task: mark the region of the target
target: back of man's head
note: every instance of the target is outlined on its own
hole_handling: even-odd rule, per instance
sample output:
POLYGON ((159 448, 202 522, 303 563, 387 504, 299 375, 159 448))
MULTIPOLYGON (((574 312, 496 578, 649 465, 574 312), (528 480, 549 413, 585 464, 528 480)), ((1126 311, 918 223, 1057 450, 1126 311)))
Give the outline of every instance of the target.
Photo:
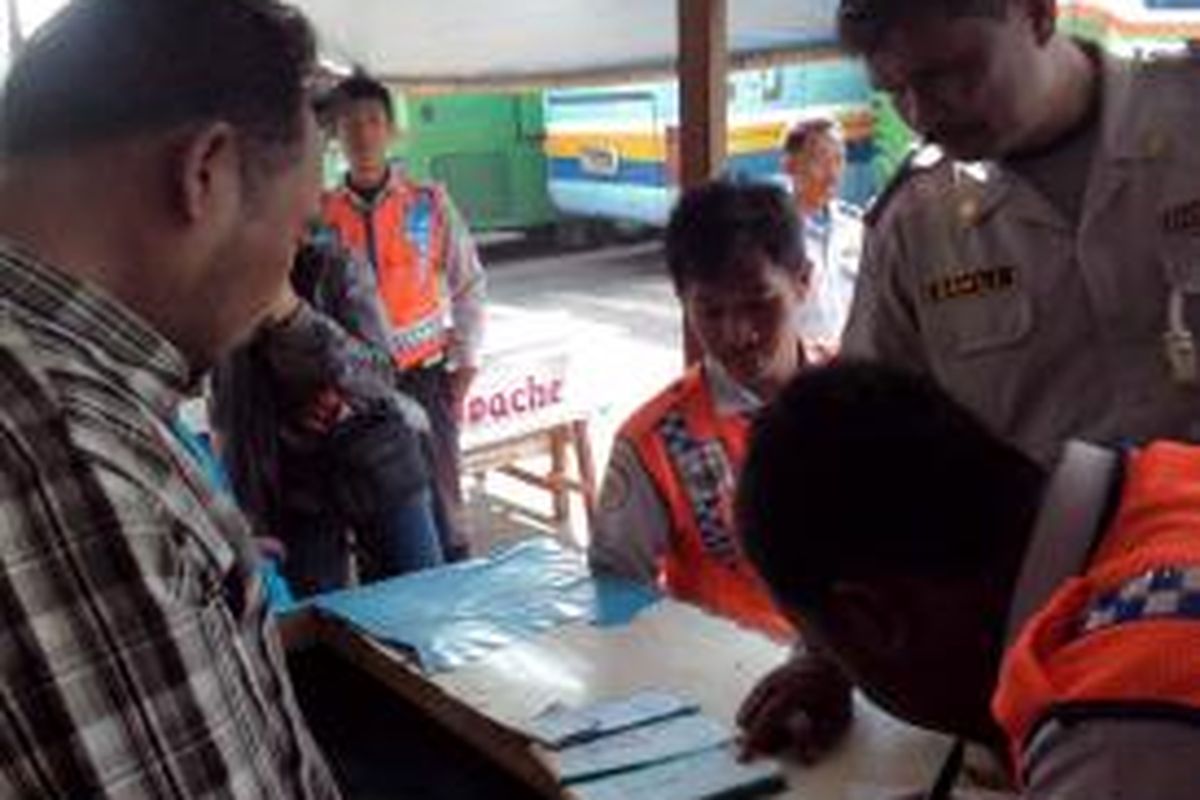
POLYGON ((737 506, 739 525, 751 558, 778 597, 792 608, 819 608, 829 589, 841 581, 867 581, 879 577, 965 577, 994 571, 1024 547, 1023 513, 1035 506, 1043 473, 1025 456, 1001 441, 929 379, 868 362, 840 361, 822 369, 802 372, 758 419, 740 484, 737 506))
POLYGON ((287 150, 301 139, 303 106, 315 55, 314 37, 303 16, 275 0, 75 0, 34 35, 12 66, 0 103, 0 152, 6 160, 67 153, 75 148, 166 130, 193 123, 227 122, 234 127, 247 149, 263 156, 287 150))
POLYGON ((804 277, 808 270, 797 218, 785 192, 773 185, 717 180, 686 192, 673 210, 665 235, 666 260, 677 291, 692 283, 718 283, 736 276, 732 272, 750 256, 759 255, 767 257, 775 267, 804 277))
POLYGON ((875 50, 891 30, 899 24, 925 16, 932 16, 950 19, 973 17, 1004 18, 1011 0, 841 0, 838 12, 838 33, 843 45, 855 53, 868 54, 875 50))

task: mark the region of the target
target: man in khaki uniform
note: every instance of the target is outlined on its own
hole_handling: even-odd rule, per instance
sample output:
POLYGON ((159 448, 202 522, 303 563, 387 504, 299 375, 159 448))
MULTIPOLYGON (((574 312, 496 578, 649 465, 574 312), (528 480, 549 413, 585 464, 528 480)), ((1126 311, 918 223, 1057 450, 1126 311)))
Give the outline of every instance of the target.
MULTIPOLYGON (((992 0, 1002 15, 997 21, 962 19, 942 26, 1025 27, 1033 60, 1005 68, 1027 86, 1013 88, 1017 110, 1007 120, 1001 107, 981 121, 949 95, 977 95, 983 105, 1004 97, 1005 87, 959 86, 979 55, 966 53, 966 62, 920 51, 922 44, 910 35, 901 59, 896 47, 864 48, 874 81, 894 92, 904 116, 943 152, 925 151, 926 166, 913 166, 872 217, 858 294, 844 341, 846 354, 872 357, 928 373, 1002 435, 1045 464, 1069 437, 1116 443, 1166 437, 1193 439, 1200 433, 1193 333, 1200 316, 1200 169, 1200 65, 1188 61, 1124 63, 1053 33, 1052 0, 1017 3, 992 0)), ((845 3, 867 15, 874 2, 845 3)), ((869 28, 873 23, 845 21, 846 30, 869 28)))
MULTIPOLYGON (((863 263, 842 353, 868 357, 933 376, 954 397, 999 434, 1048 467, 1071 437, 1118 444, 1159 438, 1196 439, 1200 397, 1192 332, 1200 326, 1200 138, 1200 64, 1188 61, 1122 62, 1055 32, 1055 0, 841 0, 839 31, 845 46, 864 57, 873 83, 891 94, 902 116, 930 146, 921 150, 869 215, 863 263)), ((791 739, 804 752, 829 741, 814 741, 806 717, 820 688, 803 679, 803 657, 780 669, 769 692, 750 699, 741 719, 750 736, 767 729, 801 731, 791 739)))

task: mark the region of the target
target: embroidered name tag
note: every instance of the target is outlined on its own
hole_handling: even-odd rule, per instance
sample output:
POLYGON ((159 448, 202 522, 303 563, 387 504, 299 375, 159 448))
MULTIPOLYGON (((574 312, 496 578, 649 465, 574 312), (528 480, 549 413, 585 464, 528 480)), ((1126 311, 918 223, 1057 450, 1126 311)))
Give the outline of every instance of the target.
POLYGON ((1167 233, 1200 234, 1200 198, 1193 201, 1169 208, 1162 215, 1162 229, 1167 233))
POLYGON ((939 277, 931 281, 927 286, 928 297, 934 304, 950 300, 969 297, 976 297, 1012 289, 1016 283, 1016 269, 1012 267, 998 267, 973 271, 963 271, 939 277))

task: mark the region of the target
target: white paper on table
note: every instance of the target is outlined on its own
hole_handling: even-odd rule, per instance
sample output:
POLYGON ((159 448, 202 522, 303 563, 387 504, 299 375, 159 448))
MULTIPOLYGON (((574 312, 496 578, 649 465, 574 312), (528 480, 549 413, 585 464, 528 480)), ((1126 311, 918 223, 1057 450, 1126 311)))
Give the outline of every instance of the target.
POLYGON ((680 696, 660 691, 648 690, 624 698, 602 702, 576 709, 553 705, 525 726, 525 732, 545 746, 557 750, 569 745, 581 743, 654 722, 698 711, 698 704, 680 696))
POLYGON ((781 769, 773 762, 757 761, 751 764, 741 763, 731 747, 721 747, 633 771, 575 785, 570 790, 571 800, 640 800, 647 797, 656 800, 707 800, 711 798, 758 797, 763 793, 782 788, 785 784, 781 769))
POLYGON ((563 784, 664 761, 731 743, 734 735, 723 725, 698 713, 667 719, 657 723, 642 726, 558 751, 547 751, 544 756, 554 773, 563 784))

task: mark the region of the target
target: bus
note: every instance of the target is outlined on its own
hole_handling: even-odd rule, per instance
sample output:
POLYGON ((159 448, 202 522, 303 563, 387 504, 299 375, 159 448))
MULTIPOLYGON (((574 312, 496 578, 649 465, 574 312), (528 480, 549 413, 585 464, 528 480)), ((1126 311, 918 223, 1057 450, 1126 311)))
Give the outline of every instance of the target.
MULTIPOLYGON (((679 189, 679 97, 677 81, 666 80, 609 87, 557 89, 545 92, 546 156, 548 162, 549 194, 555 208, 563 215, 664 226, 679 189)), ((781 181, 781 143, 787 128, 804 117, 822 115, 839 121, 847 143, 847 170, 843 188, 843 199, 861 205, 879 188, 872 162, 874 157, 872 93, 860 63, 844 57, 833 56, 799 64, 742 70, 731 74, 728 86, 728 157, 725 172, 734 179, 781 181)))
POLYGON ((1190 51, 1195 53, 1200 37, 1200 0, 1060 0, 1060 26, 1067 31, 1102 44, 1110 51, 1122 56, 1136 58, 1190 51))

